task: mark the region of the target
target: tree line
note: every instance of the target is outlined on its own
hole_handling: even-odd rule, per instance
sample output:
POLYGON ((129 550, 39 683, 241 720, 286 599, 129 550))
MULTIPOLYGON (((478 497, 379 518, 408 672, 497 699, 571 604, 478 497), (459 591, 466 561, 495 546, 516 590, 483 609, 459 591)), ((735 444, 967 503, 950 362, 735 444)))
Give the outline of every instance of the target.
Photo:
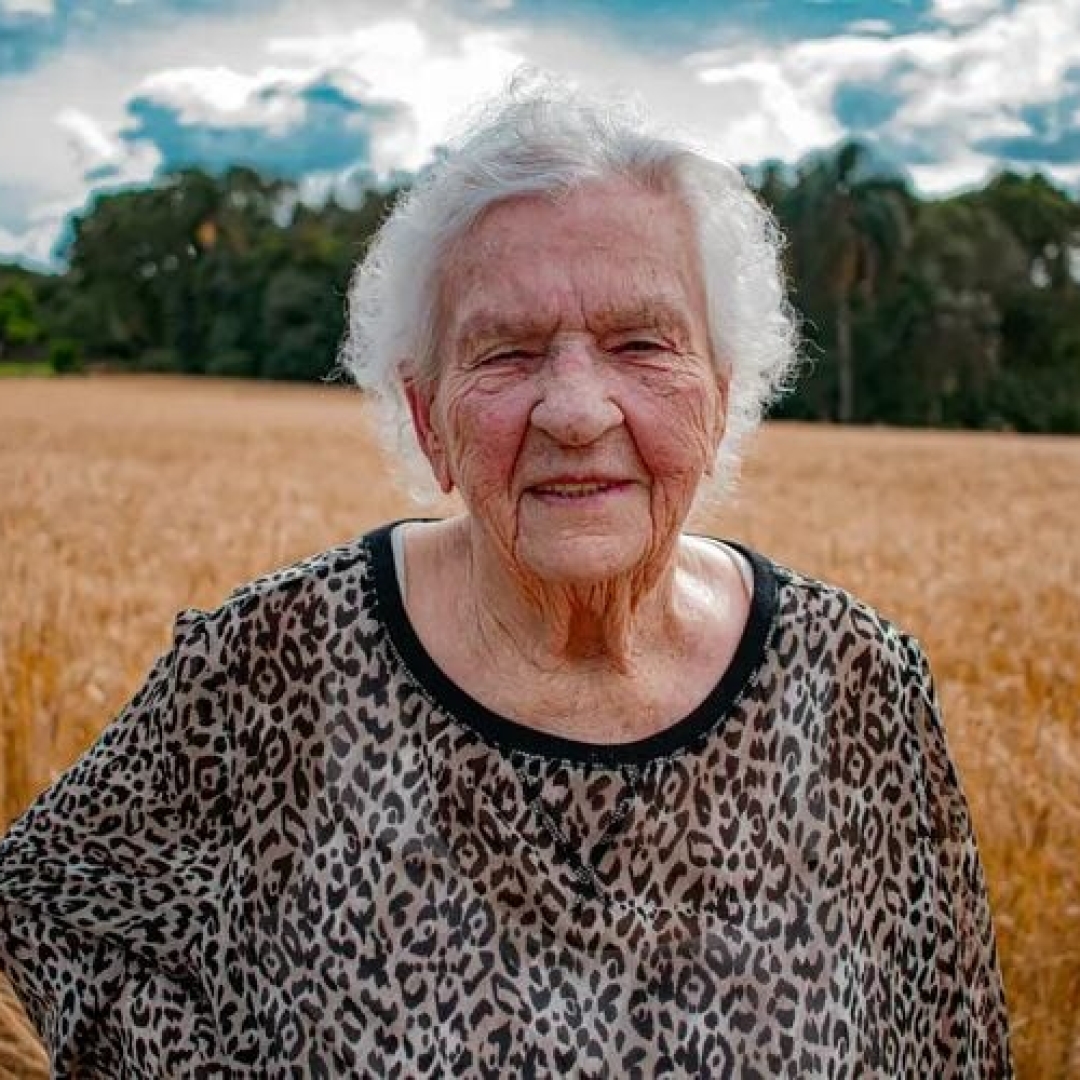
MULTIPOLYGON (((920 199, 902 178, 879 170, 865 146, 852 142, 805 160, 794 169, 772 163, 753 171, 752 182, 789 237, 786 259, 793 300, 800 313, 807 364, 796 390, 782 401, 773 415, 805 419, 1079 433, 1080 417, 1080 202, 1039 174, 1000 173, 979 189, 942 199, 920 199)), ((349 273, 403 187, 367 187, 350 199, 331 198, 318 208, 303 202, 295 185, 237 166, 215 176, 193 168, 172 173, 146 188, 99 196, 72 224, 64 272, 53 276, 0 265, 0 359, 45 357, 60 371, 78 370, 87 363, 123 370, 302 380, 323 379, 332 371, 343 328, 344 299, 349 273)))

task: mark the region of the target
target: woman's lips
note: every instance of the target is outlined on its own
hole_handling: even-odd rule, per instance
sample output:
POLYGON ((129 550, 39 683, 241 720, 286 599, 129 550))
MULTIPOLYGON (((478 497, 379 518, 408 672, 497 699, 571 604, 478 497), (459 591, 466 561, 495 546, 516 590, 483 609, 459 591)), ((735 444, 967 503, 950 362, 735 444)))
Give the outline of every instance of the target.
POLYGON ((528 489, 530 493, 542 499, 560 502, 580 501, 595 498, 622 490, 630 486, 629 481, 591 479, 589 480, 562 480, 533 485, 528 489))

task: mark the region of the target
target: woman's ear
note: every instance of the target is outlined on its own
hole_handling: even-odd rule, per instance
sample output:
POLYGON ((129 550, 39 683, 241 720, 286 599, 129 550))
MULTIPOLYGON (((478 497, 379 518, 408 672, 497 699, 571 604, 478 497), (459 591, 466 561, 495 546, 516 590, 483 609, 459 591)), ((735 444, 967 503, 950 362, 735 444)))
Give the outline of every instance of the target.
POLYGON ((415 434, 421 449, 428 461, 440 490, 447 495, 455 488, 450 473, 445 443, 437 424, 433 422, 433 392, 413 376, 403 376, 403 387, 415 434))

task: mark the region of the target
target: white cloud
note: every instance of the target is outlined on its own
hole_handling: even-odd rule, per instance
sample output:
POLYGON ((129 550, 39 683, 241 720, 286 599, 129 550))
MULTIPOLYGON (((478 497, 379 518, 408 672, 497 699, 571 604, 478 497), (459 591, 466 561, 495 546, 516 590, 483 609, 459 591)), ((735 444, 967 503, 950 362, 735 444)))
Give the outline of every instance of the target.
POLYGON ((842 129, 808 83, 800 85, 788 78, 783 68, 760 57, 709 67, 698 73, 699 81, 708 88, 719 119, 713 141, 716 150, 725 157, 740 162, 752 162, 773 156, 796 158, 815 147, 834 142, 842 133, 842 129))
MULTIPOLYGON (((937 160, 912 171, 916 182, 930 190, 946 190, 944 178, 959 178, 955 187, 980 183, 1001 164, 995 156, 975 149, 983 140, 1028 134, 1028 126, 1021 116, 1022 108, 1050 105, 1060 97, 1068 71, 1076 65, 1075 41, 1080 40, 1080 0, 1031 0, 950 37, 946 51, 917 65, 903 80, 905 98, 890 126, 891 135, 927 149, 937 160)), ((1066 172, 1059 168, 1051 170, 1064 180, 1066 172)))
POLYGON ((968 26, 988 17, 1002 12, 1005 7, 1003 0, 934 0, 929 11, 931 17, 953 26, 968 26))
POLYGON ((889 39, 861 34, 784 44, 744 43, 688 56, 684 63, 697 81, 714 92, 710 98, 721 115, 731 115, 726 137, 720 140, 722 152, 740 162, 752 163, 772 156, 794 161, 808 151, 838 142, 846 132, 834 113, 834 97, 839 86, 851 81, 887 86, 889 79, 898 79, 906 66, 942 51, 947 46, 927 34, 889 39))
POLYGON ((890 35, 893 31, 893 26, 889 21, 882 19, 865 19, 848 24, 847 31, 852 34, 861 35, 890 35))
POLYGON ((985 156, 973 153, 964 153, 955 156, 949 160, 938 164, 924 164, 909 166, 908 170, 914 183, 920 190, 929 195, 945 195, 970 186, 975 186, 987 178, 988 162, 985 156))
POLYGON ((444 140, 458 117, 474 102, 504 83, 528 56, 512 32, 497 32, 425 19, 423 28, 419 22, 397 19, 359 27, 346 35, 299 36, 273 39, 267 45, 268 53, 317 70, 348 75, 360 81, 363 98, 402 103, 410 108, 414 123, 396 125, 377 134, 372 147, 374 169, 384 173, 394 169, 415 170, 427 162, 434 147, 444 140))
POLYGON ((888 38, 857 33, 786 44, 744 44, 687 57, 687 63, 703 83, 721 87, 740 82, 744 98, 750 97, 749 84, 759 88, 759 115, 771 119, 768 135, 780 153, 805 139, 820 145, 843 135, 833 113, 834 95, 844 83, 857 83, 896 96, 896 113, 881 125, 877 134, 895 147, 910 147, 933 159, 908 168, 918 186, 935 193, 982 182, 999 163, 992 155, 974 149, 981 139, 1028 134, 1020 109, 1055 103, 1078 59, 1075 44, 1080 38, 1080 0, 1029 0, 1008 10, 995 0, 943 0, 935 9, 939 17, 949 16, 949 27, 888 38))
POLYGON ((1080 39, 1080 0, 1029 0, 1011 12, 1000 14, 946 40, 936 54, 917 57, 922 84, 910 87, 923 93, 911 93, 904 110, 907 117, 929 123, 970 115, 1006 114, 1021 106, 1053 102, 1060 94, 1065 73, 1077 63, 1076 41, 1080 39))
POLYGON ((81 110, 71 107, 65 107, 55 116, 55 124, 68 133, 68 142, 78 166, 83 171, 116 161, 120 155, 120 148, 117 142, 106 133, 102 124, 81 110))
POLYGON ((27 15, 43 17, 50 17, 54 12, 54 0, 0 0, 0 13, 14 15, 27 15))
POLYGON ((150 75, 138 88, 135 95, 175 109, 180 119, 186 123, 208 124, 225 122, 237 126, 260 127, 272 132, 283 132, 304 115, 300 101, 287 92, 302 87, 306 81, 305 72, 267 67, 247 76, 220 65, 208 68, 193 67, 172 69, 150 75), (265 93, 269 90, 285 91, 281 93, 265 93))
POLYGON ((53 264, 52 252, 67 216, 67 209, 53 209, 49 212, 39 211, 22 229, 10 229, 0 226, 0 262, 23 260, 44 268, 53 264))

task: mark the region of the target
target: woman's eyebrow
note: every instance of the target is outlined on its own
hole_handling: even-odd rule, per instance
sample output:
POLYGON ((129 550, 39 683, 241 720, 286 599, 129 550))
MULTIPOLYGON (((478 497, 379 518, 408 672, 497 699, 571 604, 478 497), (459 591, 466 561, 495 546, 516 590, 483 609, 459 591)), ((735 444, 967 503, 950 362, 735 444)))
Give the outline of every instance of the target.
POLYGON ((687 314, 677 306, 665 299, 649 299, 630 306, 613 305, 595 312, 589 319, 590 324, 599 330, 611 332, 638 329, 656 329, 673 333, 684 332, 688 326, 687 314))
MULTIPOLYGON (((557 321, 538 312, 510 313, 503 309, 480 309, 470 314, 455 332, 455 347, 467 354, 494 342, 546 339, 558 330, 557 321)), ((595 333, 612 333, 650 329, 677 336, 685 336, 689 328, 687 313, 681 306, 664 296, 652 296, 624 304, 618 302, 596 308, 586 315, 586 325, 595 333)))
POLYGON ((553 331, 552 321, 542 319, 538 316, 511 316, 502 311, 494 312, 481 311, 470 316, 457 331, 455 335, 459 349, 469 351, 490 342, 511 339, 517 340, 545 336, 553 331))

